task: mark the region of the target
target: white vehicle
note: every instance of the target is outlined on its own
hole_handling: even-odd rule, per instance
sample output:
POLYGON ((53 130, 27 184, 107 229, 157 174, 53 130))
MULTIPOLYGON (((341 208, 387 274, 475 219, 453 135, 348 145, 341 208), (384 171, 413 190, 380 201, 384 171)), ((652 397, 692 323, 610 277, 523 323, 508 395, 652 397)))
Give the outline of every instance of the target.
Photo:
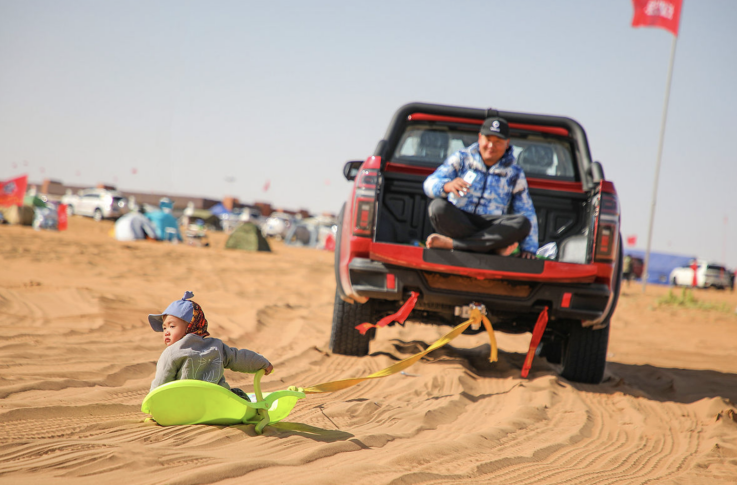
POLYGON ((97 221, 107 218, 117 218, 128 212, 128 202, 125 196, 121 192, 94 188, 79 191, 76 195, 68 193, 61 198, 61 203, 66 204, 68 213, 71 215, 75 214, 92 217, 97 221))
MULTIPOLYGON (((696 279, 696 287, 701 288, 712 288, 723 289, 731 287, 731 277, 730 273, 724 266, 702 260, 697 260, 696 279)), ((675 286, 693 286, 694 276, 694 270, 690 267, 680 267, 674 269, 670 274, 669 279, 670 283, 675 286)))

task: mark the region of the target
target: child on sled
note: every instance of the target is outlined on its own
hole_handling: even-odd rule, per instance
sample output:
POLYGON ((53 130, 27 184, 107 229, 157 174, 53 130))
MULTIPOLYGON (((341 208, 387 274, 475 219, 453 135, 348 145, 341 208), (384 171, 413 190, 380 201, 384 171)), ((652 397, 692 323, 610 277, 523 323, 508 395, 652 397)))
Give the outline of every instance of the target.
POLYGON ((156 374, 151 386, 151 391, 164 384, 176 380, 193 379, 211 382, 230 390, 243 399, 250 400, 245 392, 238 388, 231 389, 224 378, 224 368, 252 374, 264 368, 267 376, 274 369, 270 362, 261 355, 250 350, 229 347, 217 338, 210 338, 207 329, 208 322, 200 305, 190 299, 195 295, 187 290, 182 299, 172 302, 162 314, 150 314, 147 319, 155 332, 163 332, 163 339, 166 346, 157 363, 156 374))

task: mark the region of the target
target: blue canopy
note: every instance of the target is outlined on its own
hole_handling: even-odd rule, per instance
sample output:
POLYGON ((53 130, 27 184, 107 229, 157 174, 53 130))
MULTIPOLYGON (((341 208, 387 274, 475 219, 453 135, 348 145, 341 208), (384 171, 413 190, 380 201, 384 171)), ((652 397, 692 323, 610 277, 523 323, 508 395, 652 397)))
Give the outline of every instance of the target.
MULTIPOLYGON (((669 284, 669 276, 672 270, 678 267, 682 267, 689 266, 690 262, 697 257, 689 255, 680 255, 661 253, 651 251, 649 261, 648 277, 647 282, 657 284, 669 284)), ((629 255, 634 258, 641 258, 644 262, 645 254, 644 250, 624 248, 624 254, 629 255)))
POLYGON ((224 214, 228 214, 231 212, 221 203, 219 203, 208 209, 212 214, 219 217, 220 216, 224 214))

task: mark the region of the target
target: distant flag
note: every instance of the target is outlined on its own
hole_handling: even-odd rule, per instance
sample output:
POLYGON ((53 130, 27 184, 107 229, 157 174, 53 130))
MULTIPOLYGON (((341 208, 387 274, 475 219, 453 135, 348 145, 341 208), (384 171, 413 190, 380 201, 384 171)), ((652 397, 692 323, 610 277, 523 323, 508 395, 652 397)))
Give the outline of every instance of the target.
POLYGON ((39 169, 41 173, 45 173, 45 169, 46 168, 42 167, 39 169))
POLYGON ((662 117, 658 149, 655 167, 655 181, 653 191, 644 261, 642 282, 644 293, 647 285, 651 245, 657 195, 658 179, 659 177, 669 100, 676 46, 683 0, 632 0, 634 11, 632 22, 632 27, 658 27, 667 30, 673 34, 672 44, 665 93, 665 99, 662 117))
POLYGON ((330 179, 325 179, 324 183, 325 183, 326 186, 329 186, 330 184, 330 179))
POLYGON ((57 211, 57 218, 58 222, 57 225, 57 229, 60 231, 66 230, 68 227, 68 219, 67 204, 59 204, 57 211))
POLYGON ((26 175, 5 181, 0 181, 0 206, 12 206, 16 205, 19 206, 23 205, 23 201, 27 186, 27 175, 26 175))
POLYGON ((632 22, 632 27, 657 27, 665 29, 669 31, 676 36, 678 35, 680 15, 682 4, 682 0, 632 0, 634 9, 634 14, 632 22))
POLYGON ((630 235, 632 236, 627 236, 626 241, 627 245, 631 247, 635 246, 637 242, 637 236, 635 235, 630 235))
POLYGON ((81 171, 79 170, 78 169, 75 173, 76 176, 80 176, 81 175, 81 171))
POLYGON ((132 172, 133 175, 137 174, 137 168, 132 168, 131 172, 132 172))
POLYGON ((265 192, 269 190, 270 186, 270 180, 267 179, 263 187, 263 191, 265 192))

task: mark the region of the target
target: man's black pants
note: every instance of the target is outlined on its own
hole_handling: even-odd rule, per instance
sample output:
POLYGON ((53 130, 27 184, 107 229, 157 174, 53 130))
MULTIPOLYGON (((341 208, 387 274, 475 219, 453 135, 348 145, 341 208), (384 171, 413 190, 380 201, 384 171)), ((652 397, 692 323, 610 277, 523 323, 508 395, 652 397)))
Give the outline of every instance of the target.
POLYGON ((428 209, 431 222, 437 233, 444 235, 453 239, 453 249, 485 253, 504 248, 516 242, 521 242, 529 233, 531 229, 531 224, 527 217, 521 214, 505 215, 479 215, 466 212, 456 207, 445 199, 438 198, 432 200, 428 209))

